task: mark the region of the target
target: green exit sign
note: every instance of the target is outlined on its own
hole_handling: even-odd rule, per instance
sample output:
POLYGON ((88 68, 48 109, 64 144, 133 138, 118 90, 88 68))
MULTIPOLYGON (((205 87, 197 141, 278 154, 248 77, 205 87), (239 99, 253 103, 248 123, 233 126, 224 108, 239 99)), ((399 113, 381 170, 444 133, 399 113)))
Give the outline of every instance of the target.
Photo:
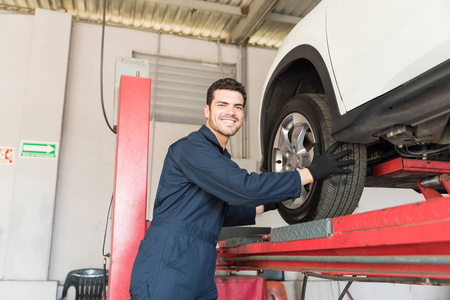
POLYGON ((55 159, 57 156, 58 147, 58 143, 52 142, 46 142, 26 141, 22 141, 20 149, 20 157, 39 158, 46 158, 55 159))

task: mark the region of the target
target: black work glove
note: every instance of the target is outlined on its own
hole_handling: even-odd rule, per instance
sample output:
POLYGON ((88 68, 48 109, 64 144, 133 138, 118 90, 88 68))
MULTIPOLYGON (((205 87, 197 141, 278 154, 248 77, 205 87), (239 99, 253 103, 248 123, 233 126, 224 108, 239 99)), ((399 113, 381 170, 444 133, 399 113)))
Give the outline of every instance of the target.
POLYGON ((347 174, 351 173, 351 169, 342 168, 354 164, 354 160, 340 160, 353 152, 349 149, 336 153, 337 154, 332 153, 342 144, 339 141, 330 146, 325 153, 321 154, 319 152, 319 147, 318 143, 314 144, 314 157, 311 164, 308 168, 314 180, 319 180, 327 178, 332 175, 337 174, 347 174))
POLYGON ((272 211, 270 210, 275 210, 277 208, 275 203, 270 203, 268 204, 264 204, 264 211, 262 212, 272 211))

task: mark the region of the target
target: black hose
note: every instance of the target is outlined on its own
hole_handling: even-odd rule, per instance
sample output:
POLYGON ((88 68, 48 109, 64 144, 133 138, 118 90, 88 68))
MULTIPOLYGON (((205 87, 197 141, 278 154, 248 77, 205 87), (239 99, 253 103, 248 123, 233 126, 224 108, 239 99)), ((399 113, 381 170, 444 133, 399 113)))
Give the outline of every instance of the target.
POLYGON ((111 197, 110 204, 108 210, 105 228, 103 243, 102 252, 104 258, 103 263, 103 291, 102 291, 104 299, 106 299, 106 292, 107 282, 106 284, 107 276, 106 263, 107 257, 110 257, 110 253, 105 253, 106 236, 107 232, 109 217, 113 201, 113 194, 111 197))
POLYGON ((104 257, 109 257, 110 255, 109 253, 105 254, 105 250, 106 236, 108 225, 109 217, 112 205, 113 199, 113 194, 111 197, 110 204, 108 210, 106 222, 104 236, 103 242, 102 253, 104 257))
POLYGON ((109 129, 115 134, 116 134, 116 132, 112 127, 109 122, 107 117, 104 105, 103 86, 103 70, 104 50, 104 40, 106 13, 106 0, 104 0, 103 3, 103 12, 102 27, 101 48, 100 70, 100 87, 101 103, 103 115, 106 123, 109 129))
POLYGON ((102 289, 103 299, 106 299, 106 292, 107 282, 106 284, 107 278, 106 261, 106 257, 104 257, 103 270, 103 285, 102 289))
POLYGON ((306 288, 307 284, 308 276, 307 274, 303 274, 304 276, 303 280, 302 289, 301 300, 305 300, 306 292, 306 288))

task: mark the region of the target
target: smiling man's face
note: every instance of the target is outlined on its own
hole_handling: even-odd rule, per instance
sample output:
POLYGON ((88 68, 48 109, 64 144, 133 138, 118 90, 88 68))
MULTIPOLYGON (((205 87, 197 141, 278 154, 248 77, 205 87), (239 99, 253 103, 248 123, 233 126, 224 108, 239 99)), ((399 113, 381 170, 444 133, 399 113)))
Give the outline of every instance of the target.
POLYGON ((244 100, 242 95, 240 92, 229 90, 223 90, 219 89, 219 90, 214 91, 214 97, 211 103, 211 106, 205 105, 204 111, 206 119, 206 125, 216 136, 223 148, 225 148, 228 139, 235 134, 240 128, 242 126, 244 114, 244 100))

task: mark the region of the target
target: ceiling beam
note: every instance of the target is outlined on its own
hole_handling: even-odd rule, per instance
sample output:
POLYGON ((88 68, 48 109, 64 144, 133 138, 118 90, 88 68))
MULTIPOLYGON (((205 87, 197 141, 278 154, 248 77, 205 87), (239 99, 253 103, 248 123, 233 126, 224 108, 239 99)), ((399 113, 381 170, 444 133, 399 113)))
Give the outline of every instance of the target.
POLYGON ((271 13, 267 16, 266 21, 272 21, 282 23, 292 24, 296 25, 298 23, 302 20, 302 17, 299 17, 286 15, 275 13, 271 13))
POLYGON ((254 0, 248 8, 248 15, 240 20, 236 27, 232 30, 230 40, 233 43, 239 44, 243 44, 251 35, 255 30, 257 30, 267 16, 273 9, 279 0, 254 0))
POLYGON ((27 13, 32 14, 34 13, 35 9, 29 8, 25 6, 24 7, 20 6, 6 4, 0 3, 0 10, 5 10, 13 12, 27 13))
POLYGON ((151 0, 151 2, 155 2, 157 3, 177 6, 184 7, 192 9, 207 11, 215 12, 225 14, 240 16, 245 16, 240 6, 234 6, 211 2, 196 0, 151 0))

